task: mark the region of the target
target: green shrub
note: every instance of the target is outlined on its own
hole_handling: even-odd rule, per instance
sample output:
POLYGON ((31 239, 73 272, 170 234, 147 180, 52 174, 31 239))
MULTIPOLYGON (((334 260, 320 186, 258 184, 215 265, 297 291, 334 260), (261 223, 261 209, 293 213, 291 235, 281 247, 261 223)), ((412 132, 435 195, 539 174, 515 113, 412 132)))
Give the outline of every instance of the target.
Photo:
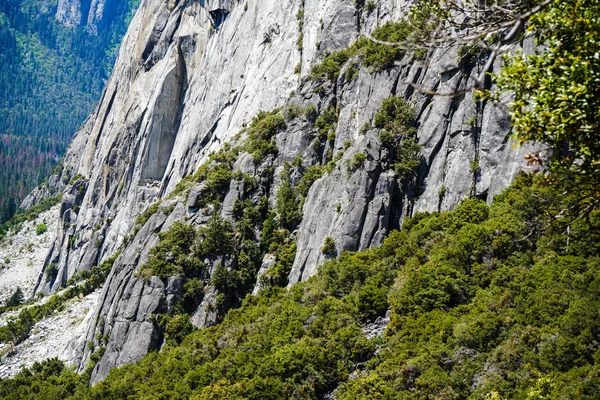
POLYGON ((335 107, 332 106, 322 112, 315 122, 315 126, 319 134, 319 138, 322 140, 326 138, 330 132, 334 132, 338 119, 337 113, 335 107))
MULTIPOLYGON (((361 65, 370 69, 375 72, 379 72, 393 67, 396 61, 400 60, 404 56, 405 51, 396 47, 378 44, 364 37, 362 37, 347 49, 331 53, 321 61, 321 63, 313 66, 311 73, 312 79, 326 79, 332 81, 337 79, 344 64, 354 57, 361 55, 361 65)), ((406 22, 402 21, 393 23, 389 22, 375 29, 372 34, 375 39, 393 42, 401 42, 405 40, 411 32, 411 26, 406 22)), ((348 78, 355 75, 353 72, 348 78)), ((348 81, 352 79, 345 79, 348 81)))
POLYGON ((307 195, 314 182, 323 176, 325 171, 323 166, 319 165, 315 165, 306 169, 296 188, 296 189, 304 199, 307 195))
POLYGON ((189 314, 183 314, 181 315, 177 315, 170 319, 166 326, 165 331, 165 339, 168 344, 173 346, 181 344, 184 338, 193 332, 195 328, 194 327, 191 322, 189 314))
POLYGON ((300 203, 296 191, 291 184, 288 178, 284 178, 277 193, 276 206, 277 217, 280 225, 285 228, 292 230, 300 223, 302 216, 300 208, 300 203))
POLYGON ((276 134, 285 129, 286 125, 285 119, 278 110, 268 112, 260 112, 252 121, 248 129, 248 141, 244 148, 247 152, 251 154, 255 162, 259 164, 268 154, 277 154, 277 149, 275 144, 272 140, 276 134))
POLYGON ((476 65, 478 60, 483 56, 484 50, 483 48, 476 44, 471 45, 466 45, 459 48, 458 52, 459 62, 459 66, 463 69, 467 70, 472 68, 476 65))
MULTIPOLYGON (((404 223, 402 231, 391 232, 381 248, 344 253, 322 265, 317 275, 286 290, 268 285, 256 296, 248 296, 216 326, 192 332, 186 315, 170 319, 168 345, 145 356, 139 363, 111 370, 107 378, 93 387, 59 364, 48 367, 46 376, 31 372, 11 380, 0 380, 0 393, 27 393, 26 398, 47 398, 53 390, 60 391, 61 398, 192 398, 289 398, 295 393, 304 398, 324 398, 335 390, 339 399, 374 398, 485 398, 489 393, 499 398, 596 398, 600 380, 596 363, 600 334, 600 239, 583 220, 568 226, 553 216, 570 208, 562 189, 534 184, 544 178, 522 174, 511 188, 496 196, 491 206, 474 198, 463 202, 454 211, 416 214, 404 223), (363 329, 367 323, 389 311, 392 317, 383 337, 367 339, 363 329), (44 394, 30 394, 27 389, 44 386, 44 394)), ((213 280, 220 291, 214 306, 220 308, 227 304, 229 294, 241 281, 237 270, 218 265, 213 280)), ((273 226, 268 236, 279 263, 292 263, 295 247, 286 233, 273 226)), ((40 311, 28 312, 10 330, 0 327, 0 337, 22 334, 40 311)), ((280 279, 287 266, 275 266, 265 276, 266 283, 280 279)), ((591 222, 597 223, 599 216, 593 214, 591 222)))
POLYGON ((17 287, 17 288, 9 298, 6 302, 6 307, 14 307, 18 306, 22 304, 24 299, 23 297, 23 293, 20 287, 17 287))
POLYGON ((376 9, 377 6, 375 2, 376 1, 367 1, 365 5, 365 9, 369 15, 371 13, 376 9))
POLYGON ((374 120, 374 124, 376 128, 388 130, 397 136, 408 134, 410 134, 410 128, 414 126, 416 115, 414 108, 409 105, 406 101, 398 97, 394 96, 383 100, 382 104, 379 110, 375 115, 374 120))
POLYGON ((200 304, 204 296, 204 284, 200 279, 196 278, 192 278, 184 284, 184 289, 182 299, 182 305, 184 309, 189 312, 194 312, 199 304, 200 304))
POLYGON ((51 263, 47 268, 45 272, 46 281, 48 282, 52 282, 56 277, 58 272, 58 265, 55 263, 51 263))
POLYGON ((415 120, 416 116, 415 110, 404 100, 395 96, 385 99, 382 103, 380 110, 375 114, 374 121, 375 127, 380 129, 379 139, 382 144, 391 150, 391 164, 397 176, 404 181, 413 178, 421 161, 421 146, 417 143, 416 138, 415 120))
POLYGON ((154 203, 141 214, 136 218, 136 226, 138 226, 138 229, 144 226, 151 216, 155 214, 158 210, 162 202, 162 200, 158 200, 158 201, 154 203))
POLYGON ((36 225, 36 235, 41 235, 47 231, 47 227, 46 224, 42 224, 44 223, 36 225))
POLYGON ((404 180, 406 180, 415 176, 417 169, 421 162, 421 154, 422 148, 413 137, 402 140, 400 147, 396 149, 396 160, 392 165, 397 176, 404 180))
POLYGON ((225 255, 231 253, 233 250, 233 228, 231 223, 218 215, 216 214, 210 217, 208 223, 199 229, 199 235, 200 243, 196 251, 200 257, 215 257, 225 255))
POLYGON ((141 274, 144 275, 145 271, 153 275, 164 278, 179 274, 198 274, 202 273, 203 266, 199 259, 192 256, 193 247, 196 240, 196 232, 193 227, 184 224, 176 221, 168 231, 159 233, 159 244, 150 250, 148 263, 141 267, 141 274))
POLYGON ((71 178, 68 184, 71 185, 72 185, 77 182, 77 181, 87 179, 81 174, 77 174, 71 178))
POLYGON ((351 82, 357 79, 359 75, 359 71, 352 63, 346 70, 345 77, 345 81, 347 82, 351 82))
POLYGON ((337 255, 337 250, 336 248, 334 239, 329 236, 325 238, 323 246, 321 252, 326 256, 331 258, 332 257, 336 257, 337 255))
POLYGON ((349 166, 352 171, 356 170, 364 165, 364 161, 366 160, 367 156, 365 153, 356 153, 352 161, 351 161, 349 166))

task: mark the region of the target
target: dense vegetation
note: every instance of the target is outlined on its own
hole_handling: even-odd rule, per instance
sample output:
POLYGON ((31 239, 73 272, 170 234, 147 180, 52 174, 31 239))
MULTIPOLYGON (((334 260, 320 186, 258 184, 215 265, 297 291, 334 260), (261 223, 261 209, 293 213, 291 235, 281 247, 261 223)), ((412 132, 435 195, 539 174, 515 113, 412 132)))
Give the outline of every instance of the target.
POLYGON ((334 390, 340 399, 403 398, 530 398, 594 398, 600 388, 600 319, 600 280, 599 235, 589 233, 586 222, 571 224, 569 230, 552 216, 569 205, 557 199, 557 188, 535 184, 541 180, 531 175, 521 175, 513 186, 497 197, 491 207, 475 199, 466 200, 453 212, 418 214, 404 224, 402 232, 393 232, 381 248, 355 253, 346 253, 322 266, 317 276, 287 291, 273 286, 255 296, 246 297, 241 308, 230 311, 220 325, 192 333, 183 317, 169 334, 174 338, 161 353, 151 353, 137 364, 113 370, 105 381, 89 389, 86 378, 58 368, 50 377, 37 369, 23 372, 14 380, 0 380, 0 391, 7 398, 78 398, 249 399, 320 398, 334 390), (362 327, 383 315, 391 309, 391 321, 383 335, 369 340, 362 327), (60 390, 60 397, 48 395, 60 390))
POLYGON ((0 223, 9 220, 17 210, 20 202, 28 194, 30 190, 45 179, 52 171, 56 164, 58 155, 64 152, 66 145, 65 141, 57 141, 51 138, 33 136, 29 137, 25 136, 0 134, 0 223))
POLYGON ((137 6, 137 0, 121 0, 107 3, 102 20, 95 34, 82 27, 69 27, 61 25, 56 19, 57 0, 46 1, 30 0, 0 0, 0 224, 10 218, 26 194, 47 177, 65 150, 72 136, 99 99, 106 80, 110 75, 120 41, 137 6))

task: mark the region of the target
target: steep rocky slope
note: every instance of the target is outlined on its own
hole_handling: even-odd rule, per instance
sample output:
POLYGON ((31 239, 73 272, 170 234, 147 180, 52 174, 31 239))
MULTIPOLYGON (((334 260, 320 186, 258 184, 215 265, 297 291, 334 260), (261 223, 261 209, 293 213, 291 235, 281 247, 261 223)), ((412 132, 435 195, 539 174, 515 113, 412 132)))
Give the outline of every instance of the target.
MULTIPOLYGON (((302 198, 301 218, 288 226, 297 249, 286 282, 290 284, 309 278, 330 254, 379 246, 387 233, 414 212, 453 208, 463 197, 474 196, 490 201, 524 167, 523 154, 529 150, 512 148, 509 119, 505 106, 475 102, 472 95, 431 97, 413 89, 409 81, 431 90, 450 92, 465 88, 481 67, 459 65, 458 48, 438 49, 419 62, 409 53, 384 70, 362 67, 358 58, 351 59, 334 79, 311 78, 311 68, 332 51, 346 49, 362 35, 389 21, 399 21, 411 5, 402 1, 382 1, 374 12, 358 9, 353 0, 213 1, 177 1, 143 0, 123 42, 115 69, 95 113, 87 120, 68 150, 62 172, 28 198, 30 204, 52 192, 63 191, 60 222, 45 268, 56 264, 58 273, 50 279, 40 279, 36 292, 51 293, 65 285, 68 279, 120 251, 87 329, 87 338, 72 357, 82 371, 95 346, 106 348, 91 381, 101 381, 112 367, 139 360, 149 350, 160 348, 164 331, 156 316, 172 313, 184 293, 185 277, 162 278, 141 273, 151 250, 159 241, 159 232, 165 232, 179 221, 202 227, 214 213, 239 225, 239 203, 247 200, 253 208, 265 197, 268 209, 276 209, 280 188, 299 185, 310 167, 322 166, 321 175, 302 198), (384 99, 393 96, 405 99, 415 108, 418 143, 422 148, 419 164, 408 183, 393 172, 389 152, 381 143, 378 130, 370 126, 384 99), (201 179, 186 179, 182 189, 181 180, 194 174, 204 163, 209 170, 225 163, 212 156, 228 142, 234 146, 232 170, 242 172, 235 179, 230 176, 215 206, 210 186, 201 179), (259 111, 280 108, 286 122, 278 124, 272 139, 277 149, 258 156, 247 145, 261 119, 248 126, 259 111), (319 123, 330 111, 334 132, 320 132, 319 123), (136 216, 149 209, 153 210, 136 221, 136 216)), ((196 326, 214 325, 222 311, 219 291, 205 278, 202 299, 191 314, 196 326)), ((206 259, 208 277, 215 277, 220 266, 237 269, 239 257, 211 256, 206 259)), ((250 276, 258 281, 273 266, 275 255, 262 248, 263 266, 250 276)), ((250 230, 256 239, 264 232, 264 221, 250 230)))

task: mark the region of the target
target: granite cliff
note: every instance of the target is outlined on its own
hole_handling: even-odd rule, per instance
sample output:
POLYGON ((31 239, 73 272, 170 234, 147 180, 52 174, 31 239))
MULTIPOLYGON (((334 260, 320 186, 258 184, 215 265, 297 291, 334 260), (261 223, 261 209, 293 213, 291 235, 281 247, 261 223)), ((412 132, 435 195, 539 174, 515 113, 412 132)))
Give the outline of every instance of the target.
MULTIPOLYGON (((240 201, 255 206, 265 198, 269 209, 277 208, 278 191, 285 185, 297 187, 310 168, 321 167, 319 176, 302 196, 300 216, 289 237, 297 246, 287 279, 288 286, 311 277, 328 256, 378 246, 390 230, 400 228, 404 219, 417 212, 451 209, 470 195, 489 201, 525 167, 523 155, 532 149, 516 147, 510 139, 510 120, 504 100, 499 104, 477 102, 471 93, 449 96, 430 96, 411 86, 459 94, 480 71, 482 63, 460 64, 459 47, 438 49, 418 58, 408 51, 387 68, 375 69, 361 64, 359 55, 342 64, 341 72, 331 80, 310 73, 331 52, 348 48, 362 36, 391 21, 400 21, 411 5, 408 1, 380 1, 375 11, 358 8, 353 0, 212 1, 143 0, 123 42, 114 71, 95 112, 89 117, 70 145, 60 170, 25 200, 29 206, 52 194, 63 192, 55 235, 34 291, 48 296, 64 287, 68 281, 119 252, 81 336, 68 345, 65 357, 83 370, 96 345, 106 348, 92 375, 92 383, 102 380, 111 368, 136 361, 149 351, 160 348, 165 336, 156 316, 171 313, 184 292, 182 277, 145 276, 140 273, 159 237, 179 221, 197 227, 207 225, 212 214, 235 223, 240 201), (394 96, 403 99, 415 109, 416 139, 421 148, 418 164, 408 181, 393 171, 389 150, 382 144, 373 120, 384 100, 394 96), (215 167, 215 153, 238 147, 231 169, 243 178, 229 179, 217 205, 203 201, 210 193, 206 183, 191 178, 201 166, 215 167), (278 110, 285 118, 271 139, 277 150, 258 157, 243 146, 252 134, 252 120, 262 111, 278 110), (325 134, 317 121, 330 113, 334 114, 325 134)), ((198 328, 219 322, 219 291, 207 281, 191 319, 198 328)), ((106 4, 94 1, 85 8, 81 2, 62 1, 62 15, 76 25, 88 14, 88 25, 106 4)), ((266 249, 253 291, 259 290, 277 257, 266 249)), ((236 268, 237 261, 221 257, 207 258, 208 276, 214 276, 218 267, 236 268)), ((498 71, 502 63, 498 59, 491 69, 498 71)), ((513 44, 528 49, 530 42, 513 44)))

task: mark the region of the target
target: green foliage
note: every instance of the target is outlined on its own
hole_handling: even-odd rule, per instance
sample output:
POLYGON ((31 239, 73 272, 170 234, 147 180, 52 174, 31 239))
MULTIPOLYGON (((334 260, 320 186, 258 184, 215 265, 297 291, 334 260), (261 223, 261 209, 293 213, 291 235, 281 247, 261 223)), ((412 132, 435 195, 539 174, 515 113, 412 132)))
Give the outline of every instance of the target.
POLYGON ((20 287, 18 287, 15 291, 6 302, 6 307, 15 307, 21 305, 23 302, 23 295, 22 291, 20 287))
POLYGON ((50 264, 49 264, 45 271, 46 282, 53 282, 57 275, 58 271, 58 266, 56 263, 52 263, 50 264))
POLYGON ((302 215, 300 207, 300 202, 295 190, 287 177, 286 177, 281 184, 277 193, 276 206, 277 217, 281 226, 287 229, 293 230, 299 223, 301 221, 302 215))
POLYGON ((405 100, 395 96, 384 100, 379 111, 375 114, 374 121, 375 127, 380 129, 380 134, 379 138, 382 144, 390 149, 392 158, 392 166, 395 171, 397 176, 404 180, 408 180, 414 176, 421 160, 421 148, 416 139, 416 133, 415 122, 416 114, 414 108, 409 105, 405 100))
POLYGON ((352 171, 356 170, 364 165, 364 161, 366 160, 367 156, 365 153, 356 153, 354 156, 353 160, 350 162, 349 166, 352 171))
MULTIPOLYGON (((217 153, 212 154, 207 162, 200 166, 194 175, 184 178, 176 187, 172 195, 175 196, 187 190, 194 182, 199 183, 204 183, 205 187, 201 197, 199 206, 202 207, 212 203, 221 203, 228 189, 232 179, 234 178, 233 165, 242 149, 241 147, 232 147, 229 143, 225 143, 217 153)), ((268 144, 266 148, 258 148, 260 147, 257 141, 250 138, 245 149, 249 151, 257 151, 261 153, 264 151, 277 151, 273 144, 268 144)))
POLYGON ((174 317, 170 319, 166 326, 165 331, 165 339, 167 344, 175 346, 181 344, 181 343, 185 337, 192 333, 195 329, 188 314, 182 314, 174 317))
POLYGON ((224 255, 231 253, 233 250, 233 228, 230 222, 215 214, 216 215, 211 216, 206 226, 201 227, 199 230, 199 237, 202 239, 196 251, 202 257, 212 257, 224 255))
POLYGON ((72 177, 68 183, 70 185, 72 185, 80 180, 82 180, 86 178, 81 174, 76 174, 76 175, 72 177))
POLYGON ((330 257, 332 258, 337 256, 337 250, 336 248, 334 239, 329 236, 325 238, 323 246, 321 251, 325 256, 330 257))
POLYGON ((47 231, 47 225, 43 223, 36 225, 35 231, 36 229, 36 235, 41 235, 47 231))
POLYGON ((377 8, 375 1, 367 1, 365 5, 365 9, 369 15, 371 13, 377 8))
MULTIPOLYGON (((312 79, 326 79, 332 81, 337 79, 343 66, 352 58, 360 55, 361 61, 361 65, 375 72, 379 72, 393 67, 395 62, 401 59, 404 55, 405 51, 396 47, 378 44, 362 36, 360 39, 347 49, 334 52, 325 57, 320 64, 313 66, 311 73, 312 79)), ((406 39, 411 31, 410 25, 406 22, 402 21, 393 23, 389 22, 375 29, 372 34, 375 39, 393 42, 400 42, 406 39)), ((356 72, 346 73, 346 80, 351 81, 355 76, 356 72)))
POLYGON ((315 165, 307 168, 304 172, 301 179, 296 187, 296 189, 302 197, 304 199, 307 195, 314 182, 323 176, 325 172, 323 166, 319 165, 315 165))
POLYGON ((174 275, 183 274, 197 275, 201 273, 203 267, 199 260, 192 256, 193 251, 193 247, 196 241, 196 232, 193 227, 176 221, 168 231, 159 233, 159 244, 150 250, 148 263, 141 268, 141 275, 149 274, 163 278, 167 278, 174 275))
POLYGON ((182 299, 182 306, 185 311, 194 312, 198 306, 201 302, 204 296, 204 286, 203 281, 198 278, 193 278, 184 283, 184 289, 182 299))
POLYGON ((328 137, 331 132, 335 132, 335 128, 338 120, 338 116, 335 107, 331 107, 323 111, 316 120, 315 125, 319 134, 319 139, 323 140, 328 137))
POLYGON ((480 58, 482 58, 483 53, 483 49, 479 45, 475 44, 467 45, 460 47, 458 51, 459 62, 459 66, 464 70, 468 70, 474 67, 477 63, 480 58))
POLYGON ((65 366, 63 362, 59 361, 56 357, 40 363, 36 362, 29 368, 25 368, 13 379, 0 379, 0 395, 4 399, 31 399, 62 400, 74 395, 77 391, 78 386, 84 389, 87 385, 90 375, 88 370, 83 375, 79 375, 65 366))
POLYGON ((351 63, 346 70, 345 75, 345 81, 350 82, 351 82, 357 79, 359 75, 359 70, 352 64, 351 63))
POLYGON ((396 149, 396 161, 392 164, 396 174, 400 179, 405 180, 409 179, 415 176, 417 169, 421 162, 421 152, 422 148, 412 136, 401 141, 400 147, 396 149))
POLYGON ((497 78, 500 89, 512 92, 515 97, 511 107, 515 138, 520 142, 532 141, 550 145, 551 151, 553 178, 571 182, 570 193, 578 198, 575 206, 586 216, 600 205, 598 191, 600 187, 600 143, 598 139, 599 125, 598 111, 600 104, 598 89, 600 82, 600 64, 598 60, 598 44, 600 40, 600 4, 594 1, 568 0, 552 3, 540 13, 532 17, 528 30, 537 34, 537 41, 542 47, 540 51, 529 55, 518 54, 506 58, 507 66, 497 78))
POLYGON ((275 110, 270 112, 260 112, 252 121, 248 129, 248 134, 249 140, 244 149, 246 151, 251 154, 255 162, 260 163, 268 154, 277 154, 277 149, 273 139, 275 135, 286 127, 285 119, 281 114, 279 110, 275 110))
MULTIPOLYGON (((187 316, 172 318, 171 345, 148 355, 136 364, 112 370, 107 379, 91 388, 81 384, 76 375, 58 367, 54 376, 0 380, 1 393, 32 393, 28 398, 49 398, 33 390, 43 384, 47 394, 59 389, 63 398, 83 399, 142 398, 186 399, 225 398, 323 398, 334 390, 338 399, 383 398, 465 398, 482 399, 597 398, 600 378, 597 362, 600 337, 600 266, 598 234, 589 234, 584 221, 572 225, 568 235, 564 224, 556 219, 556 199, 562 190, 538 184, 544 179, 522 174, 513 186, 496 197, 492 205, 470 198, 452 211, 441 213, 419 213, 405 223, 401 232, 392 232, 381 248, 352 253, 348 251, 322 265, 316 276, 287 290, 267 286, 258 296, 247 297, 239 309, 230 310, 220 324, 185 335, 190 329, 187 316), (384 335, 367 340, 362 326, 389 311, 392 319, 384 335)), ((220 288, 235 283, 231 270, 218 266, 214 279, 220 288)))
POLYGON ((412 134, 411 129, 414 126, 416 115, 414 108, 409 105, 405 100, 399 97, 393 96, 384 100, 379 110, 375 115, 374 120, 374 124, 376 128, 383 129, 390 131, 397 136, 402 135, 412 134))

